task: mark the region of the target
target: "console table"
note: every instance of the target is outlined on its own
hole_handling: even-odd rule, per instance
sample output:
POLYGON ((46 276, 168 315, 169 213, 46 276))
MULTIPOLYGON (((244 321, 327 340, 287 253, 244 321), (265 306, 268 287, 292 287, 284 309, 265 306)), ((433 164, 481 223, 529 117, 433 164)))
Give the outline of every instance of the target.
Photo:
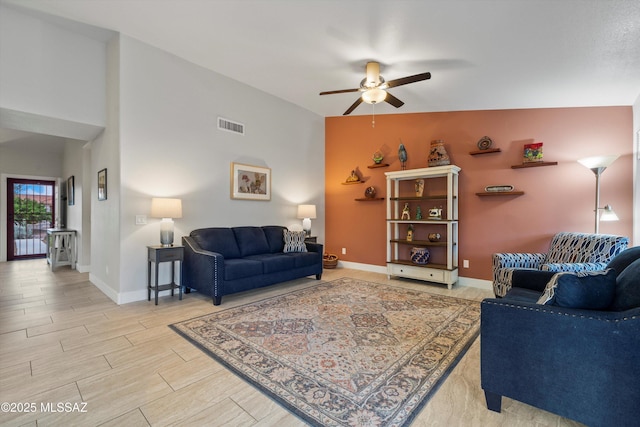
POLYGON ((175 262, 180 261, 182 264, 184 253, 184 246, 169 246, 169 247, 157 245, 158 246, 147 246, 148 250, 148 301, 151 301, 151 291, 155 291, 155 305, 158 305, 158 295, 160 291, 171 290, 171 295, 174 296, 174 291, 177 287, 179 290, 179 299, 182 300, 182 286, 175 283, 175 262), (163 285, 158 285, 159 277, 159 264, 163 262, 171 262, 171 283, 163 285), (155 284, 152 286, 151 279, 151 264, 155 263, 155 284))
POLYGON ((51 266, 52 272, 57 266, 69 265, 73 269, 75 269, 76 259, 76 230, 56 228, 47 229, 46 254, 47 263, 51 266))

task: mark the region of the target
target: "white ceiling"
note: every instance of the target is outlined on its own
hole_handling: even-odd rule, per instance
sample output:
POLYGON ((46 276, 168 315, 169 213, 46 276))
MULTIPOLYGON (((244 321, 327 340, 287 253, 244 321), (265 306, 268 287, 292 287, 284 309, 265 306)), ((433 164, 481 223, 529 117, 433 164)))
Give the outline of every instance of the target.
MULTIPOLYGON (((318 96, 321 91, 359 87, 368 59, 381 62, 381 74, 388 80, 429 71, 433 74, 430 80, 391 89, 391 93, 406 103, 398 110, 387 104, 376 106, 375 114, 492 109, 632 105, 640 94, 640 0, 211 0, 1 0, 5 4, 18 5, 122 33, 303 107, 322 116, 339 116, 356 100, 357 93, 318 96)), ((371 114, 371 107, 364 103, 352 114, 371 114)))

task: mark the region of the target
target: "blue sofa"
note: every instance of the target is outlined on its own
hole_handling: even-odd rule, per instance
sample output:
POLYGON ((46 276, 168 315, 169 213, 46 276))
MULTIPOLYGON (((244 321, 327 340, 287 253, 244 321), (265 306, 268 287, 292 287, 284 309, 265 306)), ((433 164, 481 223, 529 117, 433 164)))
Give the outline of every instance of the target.
POLYGON ((481 305, 481 385, 484 390, 488 409, 500 412, 502 395, 594 427, 603 426, 640 426, 640 364, 637 359, 640 352, 640 247, 634 247, 626 250, 611 260, 603 272, 570 272, 558 273, 546 271, 524 270, 513 272, 512 287, 503 298, 485 299, 481 305))
POLYGON ((182 241, 185 249, 182 276, 182 284, 188 292, 192 289, 212 297, 214 305, 219 305, 223 296, 311 275, 315 275, 317 280, 321 279, 323 264, 323 244, 305 242, 303 251, 284 252, 285 248, 284 236, 286 227, 278 226, 245 226, 228 228, 217 227, 198 229, 191 232, 189 236, 183 236, 182 241))

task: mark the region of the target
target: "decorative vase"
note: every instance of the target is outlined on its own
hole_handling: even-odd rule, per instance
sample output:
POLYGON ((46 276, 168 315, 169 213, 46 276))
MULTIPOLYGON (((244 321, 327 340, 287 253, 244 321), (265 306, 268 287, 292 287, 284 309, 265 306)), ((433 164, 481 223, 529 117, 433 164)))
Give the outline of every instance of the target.
POLYGON ((431 142, 430 151, 428 159, 428 166, 430 167, 446 165, 450 165, 450 159, 448 154, 444 146, 444 140, 435 140, 431 142))
POLYGON ((374 198, 376 195, 376 191, 375 187, 371 186, 366 189, 364 194, 366 198, 374 198))
POLYGON ((412 262, 416 264, 421 265, 427 264, 430 256, 428 249, 419 247, 415 247, 411 249, 410 256, 412 262))
POLYGON ((384 157, 382 153, 380 151, 376 151, 373 155, 373 158, 372 158, 375 164, 380 164, 382 161, 384 157))
POLYGON ((441 236, 439 233, 429 233, 428 236, 428 240, 432 242, 437 242, 440 240, 441 236))

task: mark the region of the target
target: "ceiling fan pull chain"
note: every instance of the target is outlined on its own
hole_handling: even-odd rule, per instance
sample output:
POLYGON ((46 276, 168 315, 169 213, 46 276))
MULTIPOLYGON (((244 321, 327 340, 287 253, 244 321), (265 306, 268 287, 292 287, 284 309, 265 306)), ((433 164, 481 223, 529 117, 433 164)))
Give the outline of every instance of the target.
POLYGON ((372 128, 376 127, 375 126, 375 104, 376 103, 372 104, 372 128))

